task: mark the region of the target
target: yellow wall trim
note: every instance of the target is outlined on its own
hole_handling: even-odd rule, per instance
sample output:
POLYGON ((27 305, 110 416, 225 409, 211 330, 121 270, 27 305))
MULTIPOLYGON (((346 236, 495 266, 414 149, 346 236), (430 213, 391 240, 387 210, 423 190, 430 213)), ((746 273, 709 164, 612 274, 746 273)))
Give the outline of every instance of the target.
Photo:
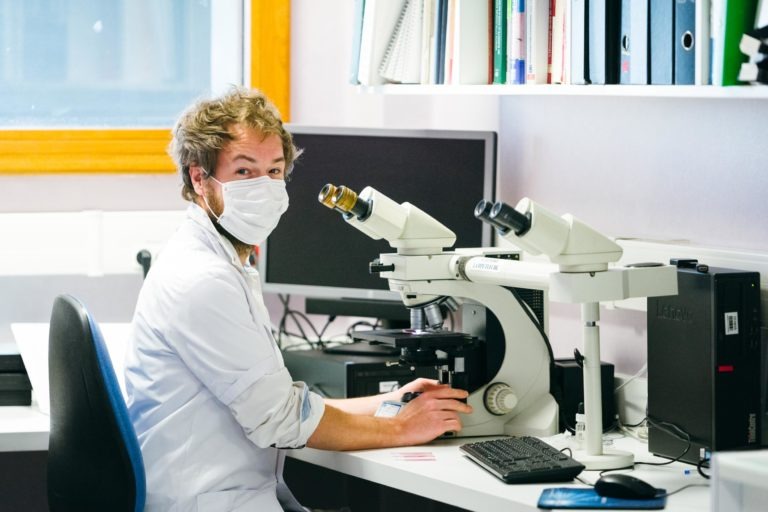
POLYGON ((267 95, 277 107, 284 122, 289 122, 290 115, 290 0, 251 0, 251 65, 250 70, 251 86, 259 89, 267 95))
POLYGON ((90 173, 94 172, 141 173, 174 172, 175 168, 171 159, 166 152, 171 136, 169 129, 146 130, 112 129, 72 129, 68 130, 0 130, 0 173, 48 173, 69 172, 90 173))

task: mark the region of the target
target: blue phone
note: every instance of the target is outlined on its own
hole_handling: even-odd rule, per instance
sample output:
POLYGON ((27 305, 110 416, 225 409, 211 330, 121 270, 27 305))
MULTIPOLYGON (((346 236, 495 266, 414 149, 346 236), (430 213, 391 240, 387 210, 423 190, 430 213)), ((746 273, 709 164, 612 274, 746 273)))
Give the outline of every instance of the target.
MULTIPOLYGON (((646 510, 663 509, 666 504, 666 496, 647 499, 631 499, 611 498, 599 496, 593 488, 561 487, 559 488, 549 488, 542 491, 537 507, 545 509, 637 509, 646 510)), ((660 493, 665 494, 665 490, 659 489, 660 493)))

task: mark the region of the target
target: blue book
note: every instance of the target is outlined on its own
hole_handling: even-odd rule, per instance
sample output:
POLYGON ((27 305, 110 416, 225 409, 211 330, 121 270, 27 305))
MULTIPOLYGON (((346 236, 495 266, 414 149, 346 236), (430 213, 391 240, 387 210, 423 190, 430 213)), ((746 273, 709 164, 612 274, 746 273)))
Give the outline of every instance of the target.
POLYGON ((674 83, 677 85, 694 84, 695 72, 695 54, 694 47, 696 42, 695 32, 696 4, 695 0, 678 0, 675 2, 674 25, 674 83))
POLYGON ((543 490, 538 502, 537 507, 545 509, 624 509, 647 510, 664 509, 666 502, 666 490, 658 489, 660 497, 645 499, 631 499, 611 498, 599 496, 593 488, 562 487, 560 488, 550 488, 543 490))
POLYGON ((513 10, 513 27, 509 37, 513 37, 511 58, 512 60, 512 74, 510 83, 515 84, 526 84, 526 65, 525 61, 526 53, 526 13, 525 0, 512 0, 513 10))
POLYGON ((349 83, 353 85, 359 85, 358 75, 361 40, 362 36, 363 18, 365 0, 355 0, 354 9, 353 43, 352 46, 352 55, 350 67, 349 83))
POLYGON ((674 59, 673 55, 674 39, 674 18, 675 0, 650 0, 650 84, 669 85, 673 83, 673 71, 674 59))
POLYGON ((631 4, 630 21, 630 32, 631 36, 630 43, 631 54, 630 73, 630 83, 637 85, 644 85, 648 84, 649 66, 648 58, 649 48, 649 4, 648 0, 632 0, 631 4))
POLYGON ((445 84, 445 61, 446 41, 448 6, 448 0, 437 0, 436 13, 436 18, 437 24, 435 28, 436 32, 436 43, 437 47, 436 58, 436 84, 445 84))
POLYGON ((630 44, 631 36, 631 0, 622 0, 621 5, 621 26, 619 42, 620 61, 619 80, 619 84, 630 84, 631 50, 630 44))

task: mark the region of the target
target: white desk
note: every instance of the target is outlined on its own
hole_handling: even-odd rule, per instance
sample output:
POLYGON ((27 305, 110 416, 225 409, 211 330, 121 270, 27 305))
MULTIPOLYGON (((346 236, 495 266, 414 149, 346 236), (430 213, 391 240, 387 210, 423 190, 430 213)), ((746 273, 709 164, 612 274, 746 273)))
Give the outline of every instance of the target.
MULTIPOLYGON (((424 446, 350 452, 329 452, 307 448, 288 452, 290 457, 414 494, 477 512, 511 512, 540 510, 535 506, 543 488, 582 485, 577 482, 573 484, 552 483, 548 484, 514 485, 505 484, 461 455, 456 447, 472 439, 456 439, 435 442, 424 446), (434 460, 412 459, 417 454, 432 454, 434 460)), ((656 486, 672 491, 691 483, 706 483, 693 466, 680 463, 675 463, 665 466, 650 466, 638 465, 632 474, 656 486)), ((703 487, 691 487, 667 498, 666 511, 683 512, 699 512, 710 510, 710 489, 703 487)), ((615 441, 616 448, 633 451, 638 461, 665 461, 648 454, 644 445, 630 438, 615 441)), ((593 483, 598 477, 598 472, 585 472, 579 477, 593 483)))
MULTIPOLYGON (((551 484, 507 485, 460 455, 457 446, 473 439, 440 440, 423 446, 349 452, 333 452, 307 448, 288 452, 290 457, 431 499, 478 512, 512 512, 537 510, 536 503, 543 488, 581 484, 551 484)), ((0 451, 33 451, 48 450, 49 417, 33 407, 0 407, 0 451)), ((633 474, 657 487, 673 491, 689 483, 706 483, 693 466, 679 463, 663 466, 637 466, 633 474)), ((710 489, 702 487, 691 487, 668 498, 666 510, 672 512, 700 512, 710 510, 710 489)), ((635 452, 637 461, 665 461, 647 453, 646 446, 630 438, 615 440, 616 448, 635 452)), ((598 477, 598 472, 583 472, 579 477, 593 483, 598 477)))
POLYGON ((48 440, 50 428, 50 419, 48 415, 44 414, 35 406, 1 406, 0 411, 0 452, 43 451, 48 449, 48 440))

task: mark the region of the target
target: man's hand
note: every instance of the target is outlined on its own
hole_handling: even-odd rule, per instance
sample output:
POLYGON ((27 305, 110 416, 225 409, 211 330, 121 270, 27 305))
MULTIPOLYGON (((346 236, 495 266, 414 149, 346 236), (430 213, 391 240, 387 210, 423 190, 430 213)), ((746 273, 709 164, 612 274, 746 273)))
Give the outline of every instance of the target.
POLYGON ((453 388, 427 379, 419 379, 400 389, 399 392, 416 391, 421 391, 420 395, 408 403, 393 419, 398 424, 399 444, 408 445, 422 444, 430 441, 449 431, 460 431, 462 427, 459 415, 461 413, 468 414, 472 413, 472 407, 465 403, 460 401, 466 399, 468 395, 467 391, 453 388), (405 389, 412 384, 418 386, 424 386, 414 389, 405 389))
POLYGON ((436 389, 442 386, 437 380, 422 378, 418 378, 403 386, 391 393, 392 396, 386 398, 389 400, 399 401, 406 392, 411 392, 411 393, 428 391, 432 389, 436 389))
MULTIPOLYGON (((330 400, 326 400, 325 411, 315 431, 309 439, 307 445, 314 448, 333 450, 349 450, 411 445, 426 443, 449 431, 459 431, 461 427, 459 413, 472 413, 472 408, 461 400, 466 399, 468 393, 464 390, 454 389, 427 379, 419 379, 397 391, 396 400, 408 391, 414 392, 421 391, 420 395, 408 403, 394 418, 381 418, 366 414, 353 414, 338 408, 330 400)), ((358 399, 333 401, 343 405, 358 399)), ((359 400, 369 400, 374 397, 359 400)))

